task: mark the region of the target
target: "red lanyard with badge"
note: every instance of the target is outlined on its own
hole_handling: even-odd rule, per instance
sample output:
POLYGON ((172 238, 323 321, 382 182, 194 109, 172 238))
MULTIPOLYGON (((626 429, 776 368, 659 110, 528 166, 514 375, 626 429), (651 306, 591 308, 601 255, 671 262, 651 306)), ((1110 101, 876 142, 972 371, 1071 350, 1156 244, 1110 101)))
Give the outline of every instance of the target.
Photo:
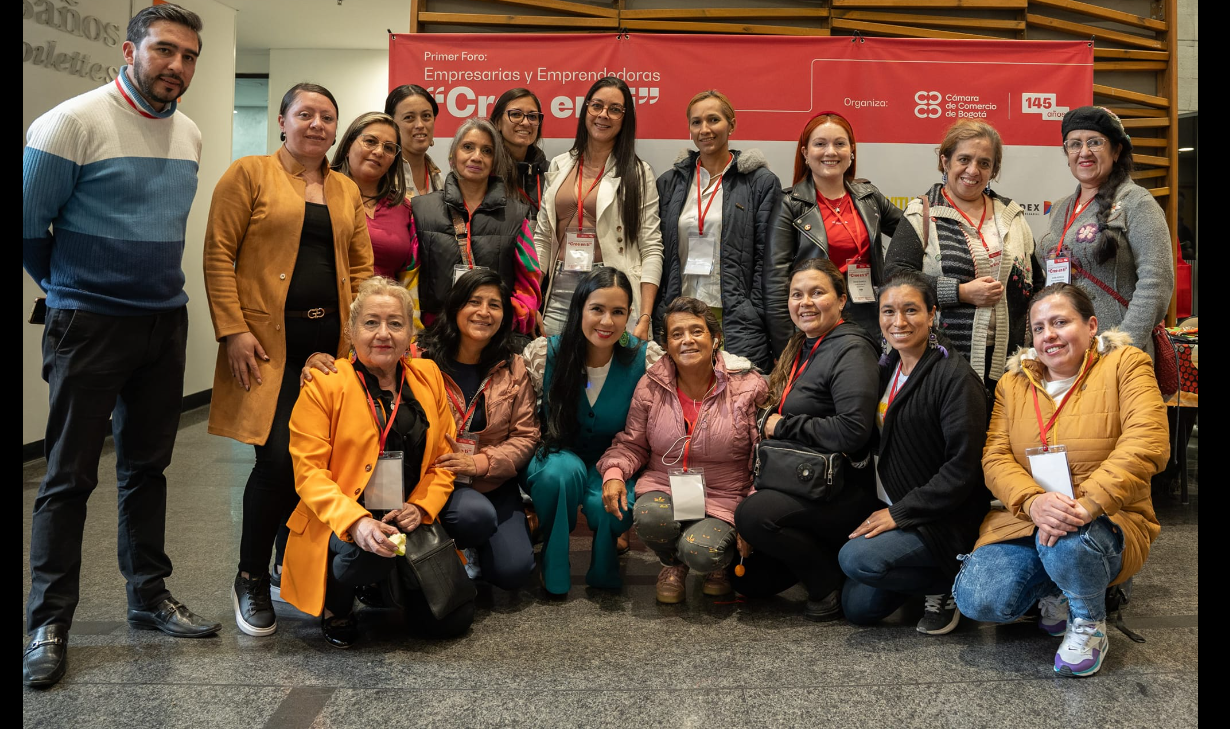
POLYGON ((833 214, 834 222, 841 228, 832 230, 830 237, 830 252, 838 230, 845 233, 858 253, 845 261, 846 289, 851 302, 860 304, 875 303, 875 293, 870 258, 861 256, 860 234, 868 241, 868 252, 872 243, 870 234, 858 213, 852 198, 849 201, 853 219, 848 223, 841 212, 842 198, 835 204, 817 190, 817 201, 833 214))
MULTIPOLYGON (((461 417, 457 435, 455 441, 459 447, 459 451, 473 457, 477 452, 478 441, 477 436, 469 431, 470 426, 480 399, 492 378, 489 374, 482 382, 468 406, 464 407, 446 386, 446 392, 454 409, 461 417)), ((457 474, 454 482, 463 483, 470 483, 473 479, 469 476, 457 474)))
MULTIPOLYGON (((695 183, 697 191, 697 229, 688 229, 686 236, 687 241, 686 258, 683 272, 685 275, 708 276, 713 272, 718 249, 717 237, 712 228, 708 234, 705 233, 704 223, 708 213, 722 187, 725 168, 717 177, 707 205, 703 202, 703 192, 700 175, 702 170, 701 159, 697 157, 695 183)), ((731 154, 726 165, 727 169, 733 161, 733 154, 731 154)))
POLYGON ((1080 192, 1078 192, 1073 200, 1069 215, 1066 218, 1058 244, 1054 254, 1046 259, 1046 278, 1045 285, 1050 285, 1054 283, 1071 283, 1071 262, 1070 253, 1064 253, 1064 242, 1070 229, 1080 215, 1093 201, 1093 197, 1081 206, 1079 202, 1080 192))
POLYGON ((1002 251, 992 252, 989 247, 982 233, 982 228, 986 219, 987 210, 992 204, 988 201, 984 200, 983 210, 979 222, 975 225, 973 221, 952 199, 948 194, 946 190, 941 190, 943 195, 950 205, 954 208, 970 227, 975 229, 984 250, 991 259, 998 258, 1002 251))
MULTIPOLYGON (((802 356, 801 348, 795 359, 787 384, 784 389, 780 400, 778 414, 781 415, 783 411, 785 401, 798 377, 800 377, 810 364, 816 351, 829 332, 827 332, 818 339, 809 352, 807 358, 803 363, 800 370, 800 359, 802 356)), ((845 319, 839 319, 837 323, 834 325, 834 329, 843 323, 845 319)))
POLYGON ((587 229, 584 225, 584 208, 585 200, 600 183, 605 174, 605 169, 600 172, 587 190, 583 192, 583 182, 584 170, 583 155, 578 155, 576 166, 577 186, 577 231, 566 231, 565 240, 564 271, 589 272, 593 267, 597 242, 596 230, 592 228, 587 229))
POLYGON ((378 410, 367 386, 366 380, 360 375, 378 435, 378 455, 377 462, 363 493, 364 504, 369 511, 389 511, 402 508, 404 504, 405 490, 403 470, 403 451, 386 451, 385 446, 400 406, 405 375, 403 370, 402 379, 398 381, 398 388, 393 404, 382 424, 381 417, 383 409, 378 410))
POLYGON ((1037 392, 1039 387, 1035 385, 1031 388, 1042 446, 1025 449, 1033 480, 1046 491, 1062 493, 1071 498, 1075 498, 1066 452, 1066 445, 1049 445, 1050 431, 1061 412, 1079 388, 1080 383, 1093 360, 1091 354, 1086 359, 1080 371, 1048 420, 1044 421, 1037 392))
MULTIPOLYGON (((462 202, 467 214, 464 224, 465 236, 465 247, 461 251, 463 260, 461 264, 454 265, 452 281, 454 283, 463 275, 476 267, 472 247, 473 214, 470 210, 467 203, 463 200, 462 202)), ((460 248, 460 228, 464 225, 454 210, 454 219, 455 233, 460 248)))
MULTIPOLYGON (((696 428, 700 422, 704 407, 704 400, 698 405, 694 420, 688 420, 686 409, 682 412, 685 428, 684 444, 681 457, 681 468, 668 468, 668 474, 670 485, 674 520, 682 522, 702 519, 706 517, 705 502, 705 477, 703 467, 689 468, 688 464, 692 439, 696 428)), ((712 392, 716 384, 716 374, 712 374, 705 398, 712 392)))

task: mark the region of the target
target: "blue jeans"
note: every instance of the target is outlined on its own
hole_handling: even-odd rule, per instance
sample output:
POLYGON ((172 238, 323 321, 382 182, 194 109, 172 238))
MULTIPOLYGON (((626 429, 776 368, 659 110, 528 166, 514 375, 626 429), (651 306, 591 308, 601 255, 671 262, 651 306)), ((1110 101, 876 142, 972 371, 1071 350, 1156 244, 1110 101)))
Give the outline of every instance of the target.
POLYGON ((962 614, 975 620, 1000 623, 1015 621, 1042 597, 1062 594, 1068 598, 1070 615, 1089 620, 1105 620, 1105 591, 1121 569, 1124 539, 1121 530, 1105 515, 1095 521, 1063 536, 1051 547, 1043 546, 1035 536, 984 546, 967 557, 954 583, 954 595, 962 614))
POLYGON ((894 529, 870 538, 859 537, 849 540, 838 553, 838 561, 843 571, 849 578, 843 587, 842 600, 843 612, 850 622, 860 625, 873 624, 892 614, 912 595, 947 594, 952 588, 952 579, 943 572, 916 531, 894 529))

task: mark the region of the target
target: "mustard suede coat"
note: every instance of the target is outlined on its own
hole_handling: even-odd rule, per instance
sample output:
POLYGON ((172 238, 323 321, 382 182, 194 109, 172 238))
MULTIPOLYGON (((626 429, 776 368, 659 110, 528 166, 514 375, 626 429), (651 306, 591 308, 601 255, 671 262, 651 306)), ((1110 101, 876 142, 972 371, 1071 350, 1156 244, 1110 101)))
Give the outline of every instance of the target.
MULTIPOLYGON (((1098 345, 1086 355, 1094 361, 1072 387, 1076 390, 1048 433, 1049 445, 1065 444, 1076 499, 1094 517, 1105 514, 1124 532, 1121 573, 1110 584, 1122 583, 1141 569, 1161 528, 1151 501, 1150 478, 1163 469, 1170 454, 1167 417, 1149 356, 1132 345, 1129 335, 1113 330, 1097 337, 1098 345)), ((1008 373, 1000 379, 982 462, 987 486, 1007 509, 992 509, 983 521, 976 547, 1033 535, 1036 527, 1029 517, 1029 506, 1044 490, 1031 477, 1025 450, 1042 445, 1032 392, 1036 390, 1043 420, 1048 421, 1058 405, 1046 392, 1042 366, 1033 349, 1023 349, 1009 360, 1008 373)))
MULTIPOLYGON (((219 344, 207 431, 249 444, 264 445, 270 431, 283 375, 296 376, 304 362, 286 363, 285 303, 299 248, 305 209, 303 167, 282 147, 272 155, 243 157, 232 164, 214 188, 204 246, 205 285, 216 338, 219 344), (271 359, 258 365, 262 381, 246 392, 230 370, 225 341, 227 336, 246 332, 253 334, 271 359)), ((352 179, 324 168, 324 193, 332 227, 337 275, 337 308, 344 323, 359 284, 373 274, 373 254, 360 192, 352 179)), ((334 355, 343 355, 346 344, 344 331, 334 355)))
MULTIPOLYGON (((283 598, 305 613, 319 615, 324 604, 330 532, 345 541, 353 541, 348 530, 360 519, 371 515, 358 501, 374 469, 379 452, 378 435, 365 390, 350 360, 338 359, 336 373, 316 376, 303 387, 290 419, 290 450, 294 466, 296 490, 302 498, 287 523, 290 533, 284 558, 281 592, 283 598)), ((442 374, 431 360, 403 358, 402 363, 412 393, 427 415, 428 430, 420 477, 407 501, 424 509, 427 523, 432 523, 452 493, 454 482, 453 472, 431 466, 437 457, 451 450, 444 436, 456 436, 456 425, 447 402, 442 374)))

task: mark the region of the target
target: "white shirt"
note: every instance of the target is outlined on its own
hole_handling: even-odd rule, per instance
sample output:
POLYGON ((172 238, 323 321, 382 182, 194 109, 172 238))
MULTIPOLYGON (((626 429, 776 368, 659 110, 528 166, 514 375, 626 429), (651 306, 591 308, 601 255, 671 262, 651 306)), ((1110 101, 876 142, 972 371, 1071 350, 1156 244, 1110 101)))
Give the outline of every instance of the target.
POLYGON ((1046 386, 1047 392, 1057 404, 1074 384, 1079 375, 1079 371, 1078 374, 1062 380, 1047 381, 1046 386))
POLYGON ((702 205, 708 209, 704 219, 704 232, 706 236, 712 234, 714 242, 714 256, 712 272, 710 276, 682 275, 682 295, 697 298, 711 307, 721 308, 720 257, 720 244, 722 228, 723 187, 719 183, 733 162, 733 156, 718 176, 712 176, 702 165, 690 184, 678 222, 678 228, 681 270, 686 269, 688 250, 688 237, 690 232, 700 233, 699 221, 701 210, 697 195, 697 185, 700 184, 702 205))
POLYGON ((600 394, 609 373, 611 364, 610 360, 605 364, 596 368, 586 366, 588 381, 586 388, 586 395, 591 407, 595 404, 600 394))

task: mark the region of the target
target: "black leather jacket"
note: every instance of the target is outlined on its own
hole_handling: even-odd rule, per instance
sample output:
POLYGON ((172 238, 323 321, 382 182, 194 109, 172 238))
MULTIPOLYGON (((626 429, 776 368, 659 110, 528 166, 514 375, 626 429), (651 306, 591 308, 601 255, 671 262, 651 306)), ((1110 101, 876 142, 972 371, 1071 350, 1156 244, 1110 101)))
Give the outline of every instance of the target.
MULTIPOLYGON (((816 201, 816 192, 812 177, 808 175, 785 193, 770 239, 763 283, 766 314, 774 357, 778 356, 794 331, 787 307, 790 269, 798 262, 817 257, 828 257, 828 241, 822 217, 816 201)), ((872 285, 879 287, 883 283, 885 236, 891 236, 905 216, 875 186, 866 180, 847 180, 846 187, 871 240, 872 285)), ((851 316, 878 340, 879 334, 878 325, 874 325, 874 304, 847 304, 847 318, 851 316)))

